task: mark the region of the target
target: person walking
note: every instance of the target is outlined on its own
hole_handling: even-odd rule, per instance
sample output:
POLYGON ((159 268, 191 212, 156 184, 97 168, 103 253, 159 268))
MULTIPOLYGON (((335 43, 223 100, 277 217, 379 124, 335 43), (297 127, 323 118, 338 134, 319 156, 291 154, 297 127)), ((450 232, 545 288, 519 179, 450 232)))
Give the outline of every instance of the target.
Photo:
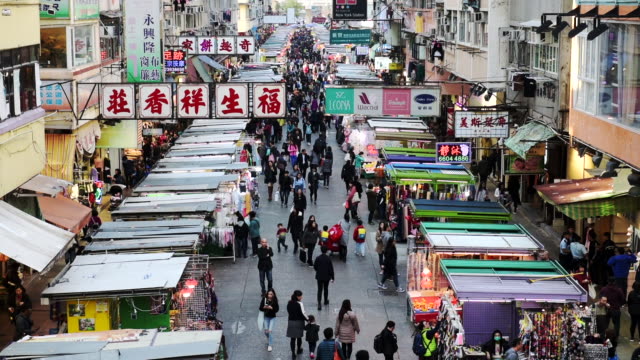
POLYGON ((292 354, 292 359, 296 359, 297 355, 302 354, 303 351, 302 346, 302 338, 304 334, 305 321, 307 321, 307 316, 302 302, 303 294, 301 290, 295 290, 291 296, 291 298, 287 305, 288 319, 288 324, 286 332, 286 336, 290 339, 290 347, 292 354))
MULTIPOLYGON (((298 190, 302 190, 302 192, 306 192, 307 184, 304 177, 303 173, 299 170, 295 175, 295 179, 293 185, 293 187, 296 194, 298 190)), ((294 172, 296 172, 295 170, 294 168, 294 172)))
POLYGON ((382 343, 382 352, 385 360, 393 360, 394 354, 398 351, 397 338, 396 334, 394 332, 396 325, 394 321, 388 321, 380 334, 381 339, 382 343))
POLYGON ((307 207, 307 201, 306 196, 304 193, 303 189, 299 188, 298 187, 294 195, 293 201, 294 209, 298 209, 296 210, 301 211, 304 213, 307 207))
POLYGON ((627 299, 628 310, 631 317, 630 336, 630 340, 631 342, 635 341, 635 333, 636 327, 638 330, 638 335, 640 335, 640 282, 634 282, 631 293, 629 292, 627 299))
POLYGON ((355 174, 356 180, 360 179, 361 178, 361 174, 364 163, 365 163, 364 152, 361 151, 355 156, 354 161, 355 174))
POLYGON ((343 166, 341 174, 341 179, 344 181, 346 190, 348 192, 350 191, 350 187, 355 177, 355 169, 351 162, 352 161, 346 161, 344 165, 343 166))
POLYGON ((378 204, 377 203, 377 194, 374 190, 373 184, 369 183, 367 187, 366 195, 367 199, 367 205, 369 213, 368 219, 368 223, 369 225, 373 225, 373 221, 378 204))
POLYGON ((289 196, 293 188, 293 179, 290 175, 288 169, 283 172, 281 171, 279 178, 279 187, 280 185, 279 192, 280 190, 281 207, 285 207, 288 206, 288 202, 289 196))
POLYGON ((305 340, 307 341, 309 348, 309 354, 311 360, 315 358, 316 345, 319 340, 319 333, 320 327, 316 324, 314 315, 308 315, 308 323, 305 327, 305 340))
POLYGON ((564 232, 561 239, 560 244, 559 262, 566 271, 570 271, 572 266, 573 258, 570 247, 571 242, 570 237, 570 232, 564 232))
POLYGON ((252 247, 252 257, 257 257, 257 251, 261 236, 260 233, 260 222, 255 211, 251 211, 249 214, 250 219, 249 228, 249 235, 251 239, 252 247))
POLYGON ((339 224, 343 232, 340 241, 339 245, 340 253, 340 259, 346 262, 347 260, 347 247, 349 240, 350 230, 351 226, 350 222, 350 218, 348 214, 345 214, 342 220, 340 220, 339 224))
POLYGON ((342 345, 333 339, 334 333, 332 328, 329 327, 324 329, 323 333, 325 338, 318 347, 316 355, 316 360, 344 360, 343 355, 342 345))
POLYGON ((298 210, 294 208, 290 213, 289 220, 288 219, 287 229, 291 236, 294 247, 293 254, 297 254, 299 244, 302 245, 300 240, 302 235, 303 229, 303 221, 304 217, 303 212, 298 210))
POLYGON ((277 168, 275 165, 273 161, 269 161, 265 168, 265 184, 267 185, 268 193, 268 201, 272 201, 273 197, 273 187, 277 180, 277 168))
POLYGON ((381 290, 386 290, 387 288, 385 284, 386 280, 391 279, 393 280, 397 292, 400 293, 406 291, 399 286, 398 274, 397 267, 397 250, 395 244, 395 239, 391 238, 387 243, 384 253, 384 270, 382 278, 378 286, 381 290))
POLYGON ((299 146, 295 144, 293 140, 290 140, 289 143, 287 150, 289 155, 290 162, 292 166, 297 164, 297 160, 298 156, 299 146))
POLYGON ((342 345, 343 357, 346 360, 350 359, 353 349, 353 344, 356 339, 356 334, 360 334, 360 328, 356 314, 352 311, 350 299, 345 299, 343 302, 337 318, 336 317, 335 331, 336 337, 342 345))
MULTIPOLYGON (((520 192, 521 183, 520 182, 520 175, 513 175, 509 177, 507 186, 507 190, 512 199, 513 211, 515 213, 517 213, 517 208, 521 205, 520 192)), ((485 185, 486 187, 486 182, 485 185)))
POLYGON ((376 252, 378 255, 378 260, 380 268, 379 274, 382 275, 384 268, 384 251, 388 242, 391 237, 391 232, 390 232, 388 223, 384 221, 381 221, 377 229, 375 238, 376 242, 376 252))
POLYGON ((329 304, 328 296, 329 282, 334 282, 334 270, 331 258, 327 255, 328 249, 326 246, 321 246, 321 254, 314 260, 314 269, 316 273, 315 277, 317 282, 317 310, 322 310, 321 302, 323 293, 324 293, 324 304, 325 306, 329 304))
POLYGON ((332 174, 333 156, 331 150, 330 152, 331 147, 328 147, 325 156, 324 160, 322 162, 321 166, 323 177, 323 185, 325 188, 329 188, 330 182, 330 178, 332 174))
POLYGON ((638 261, 635 255, 632 254, 629 250, 625 251, 625 249, 621 248, 617 248, 617 255, 610 258, 607 263, 612 270, 616 285, 620 288, 625 296, 627 292, 627 278, 628 280, 630 266, 638 261))
POLYGON ((273 289, 273 284, 272 271, 273 267, 272 258, 274 254, 272 249, 269 245, 267 239, 262 238, 260 247, 257 251, 259 276, 262 296, 266 293, 266 289, 273 289), (265 276, 268 282, 268 287, 265 289, 265 276))
POLYGON ((319 185, 320 178, 320 174, 318 173, 317 168, 316 166, 312 166, 310 172, 308 176, 308 186, 310 194, 310 202, 317 204, 317 193, 319 185))
POLYGON ((307 224, 305 227, 302 238, 302 242, 307 251, 307 263, 309 267, 314 267, 313 258, 313 254, 316 244, 320 241, 320 236, 318 226, 314 218, 314 220, 307 224))
POLYGON ((615 278, 610 278, 607 286, 603 287, 600 291, 600 298, 606 298, 607 303, 609 304, 609 308, 607 314, 608 319, 607 322, 608 327, 609 322, 612 321, 617 335, 619 335, 620 324, 621 308, 624 304, 626 299, 623 292, 616 284, 615 278))
POLYGON ((366 255, 366 237, 367 231, 363 224, 362 220, 358 219, 356 228, 354 229, 353 236, 353 240, 355 241, 356 245, 355 255, 365 257, 366 255))
POLYGON ((264 322, 262 326, 263 329, 268 342, 267 351, 271 352, 273 344, 273 336, 272 334, 276 319, 276 315, 279 310, 279 306, 277 297, 275 291, 271 288, 263 295, 260 304, 259 311, 263 312, 264 322))
POLYGON ((239 257, 247 258, 248 243, 249 227, 243 215, 238 211, 235 212, 237 220, 233 227, 234 229, 234 237, 235 245, 236 257, 241 258, 239 257))
POLYGON ((307 173, 307 171, 309 168, 311 159, 307 153, 306 149, 302 149, 301 152, 297 158, 297 164, 299 168, 303 178, 305 178, 307 173))

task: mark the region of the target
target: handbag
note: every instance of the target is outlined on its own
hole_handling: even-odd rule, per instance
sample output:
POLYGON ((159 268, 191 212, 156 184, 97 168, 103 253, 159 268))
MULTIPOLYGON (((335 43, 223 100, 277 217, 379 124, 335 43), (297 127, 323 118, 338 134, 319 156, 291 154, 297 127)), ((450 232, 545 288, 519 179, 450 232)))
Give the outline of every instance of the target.
POLYGON ((259 331, 262 331, 264 327, 264 312, 260 310, 257 319, 257 323, 259 331))
POLYGON ((338 346, 338 340, 334 340, 334 353, 333 360, 342 360, 342 356, 340 353, 338 346))

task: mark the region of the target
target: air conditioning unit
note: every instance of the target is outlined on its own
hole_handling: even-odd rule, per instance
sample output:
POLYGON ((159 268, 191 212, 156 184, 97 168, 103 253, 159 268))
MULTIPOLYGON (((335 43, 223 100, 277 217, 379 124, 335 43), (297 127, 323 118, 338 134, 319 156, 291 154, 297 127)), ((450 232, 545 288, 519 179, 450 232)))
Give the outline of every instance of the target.
POLYGON ((534 44, 548 44, 552 42, 552 37, 551 33, 546 32, 542 33, 538 33, 534 31, 529 31, 528 34, 527 43, 534 44))
POLYGON ((483 12, 477 12, 473 14, 473 16, 474 22, 481 23, 486 23, 487 21, 487 13, 483 12))
POLYGON ((525 34, 524 30, 512 30, 510 33, 509 40, 514 41, 524 41, 525 39, 525 34))

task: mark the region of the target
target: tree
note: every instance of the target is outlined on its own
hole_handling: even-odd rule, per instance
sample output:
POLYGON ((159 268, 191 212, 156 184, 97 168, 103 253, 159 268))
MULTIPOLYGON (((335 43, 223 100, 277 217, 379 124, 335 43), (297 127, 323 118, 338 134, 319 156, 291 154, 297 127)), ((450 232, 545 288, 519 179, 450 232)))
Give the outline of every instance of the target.
POLYGON ((281 12, 286 13, 287 9, 290 8, 294 8, 295 10, 296 15, 299 15, 301 11, 304 11, 304 5, 303 5, 297 0, 284 0, 286 1, 278 2, 276 4, 276 11, 280 13, 281 12))

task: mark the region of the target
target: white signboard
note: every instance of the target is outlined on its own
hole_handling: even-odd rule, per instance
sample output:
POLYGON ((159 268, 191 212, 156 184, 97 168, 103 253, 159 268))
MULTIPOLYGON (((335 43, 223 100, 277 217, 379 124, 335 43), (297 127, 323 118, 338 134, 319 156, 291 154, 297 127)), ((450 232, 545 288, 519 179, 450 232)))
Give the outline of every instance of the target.
POLYGON ((296 9, 294 8, 287 8, 287 23, 290 24, 295 24, 296 22, 296 9))
POLYGON ((440 88, 426 88, 422 89, 411 89, 411 115, 414 116, 425 117, 436 116, 440 116, 440 88))
POLYGON ((389 65, 391 64, 392 60, 388 57, 375 57, 374 60, 374 64, 375 70, 389 70, 389 65))
POLYGON ((139 86, 139 96, 138 111, 140 118, 171 118, 173 105, 171 100, 173 99, 171 85, 169 84, 155 85, 143 84, 139 86))
POLYGON ((286 97, 285 95, 286 91, 285 84, 281 83, 276 84, 253 84, 253 118, 268 118, 272 117, 279 118, 284 117, 286 113, 286 97))
POLYGON ((355 92, 354 97, 354 114, 364 115, 371 116, 379 116, 383 113, 382 108, 383 91, 382 88, 375 89, 371 88, 355 88, 354 91, 355 92))
POLYGON ((217 54, 234 54, 236 50, 236 48, 235 37, 231 36, 227 37, 218 37, 216 47, 217 45, 217 54))
POLYGON ((286 24, 287 22, 287 16, 285 15, 265 15, 263 18, 263 23, 266 24, 286 24))
POLYGON ((509 113, 505 111, 455 111, 455 134, 456 138, 474 138, 478 137, 491 138, 505 138, 509 136, 508 130, 509 128, 509 113))
POLYGON ((249 113, 248 94, 248 84, 216 84, 215 93, 215 113, 217 118, 239 118, 248 117, 249 113))
POLYGON ((103 119, 131 119, 135 118, 135 103, 134 84, 115 84, 113 85, 103 85, 102 89, 101 106, 103 119))
POLYGON ((214 37, 198 37, 197 40, 198 45, 197 48, 199 54, 209 55, 211 54, 215 54, 216 48, 216 38, 214 37))
POLYGON ((188 53, 190 55, 199 53, 198 52, 198 42, 196 37, 179 37, 178 43, 181 49, 188 53))
MULTIPOLYGON (((163 82, 163 68, 161 40, 164 36, 160 31, 163 20, 160 10, 161 3, 156 0, 125 0, 123 4, 125 13, 123 19, 127 19, 124 24, 125 36, 125 44, 127 71, 127 82, 132 83, 147 82, 163 82)), ((77 15, 83 3, 79 1, 74 1, 77 15)))
POLYGON ((237 44, 236 54, 243 55, 249 54, 253 54, 255 51, 255 38, 250 36, 239 36, 236 38, 237 44))
POLYGON ((369 46, 357 46, 356 49, 356 55, 359 56, 367 56, 369 53, 369 46))
POLYGON ((209 96, 209 89, 208 85, 204 84, 197 85, 193 84, 177 84, 177 99, 178 117, 183 118, 209 118, 209 109, 210 105, 209 96))

